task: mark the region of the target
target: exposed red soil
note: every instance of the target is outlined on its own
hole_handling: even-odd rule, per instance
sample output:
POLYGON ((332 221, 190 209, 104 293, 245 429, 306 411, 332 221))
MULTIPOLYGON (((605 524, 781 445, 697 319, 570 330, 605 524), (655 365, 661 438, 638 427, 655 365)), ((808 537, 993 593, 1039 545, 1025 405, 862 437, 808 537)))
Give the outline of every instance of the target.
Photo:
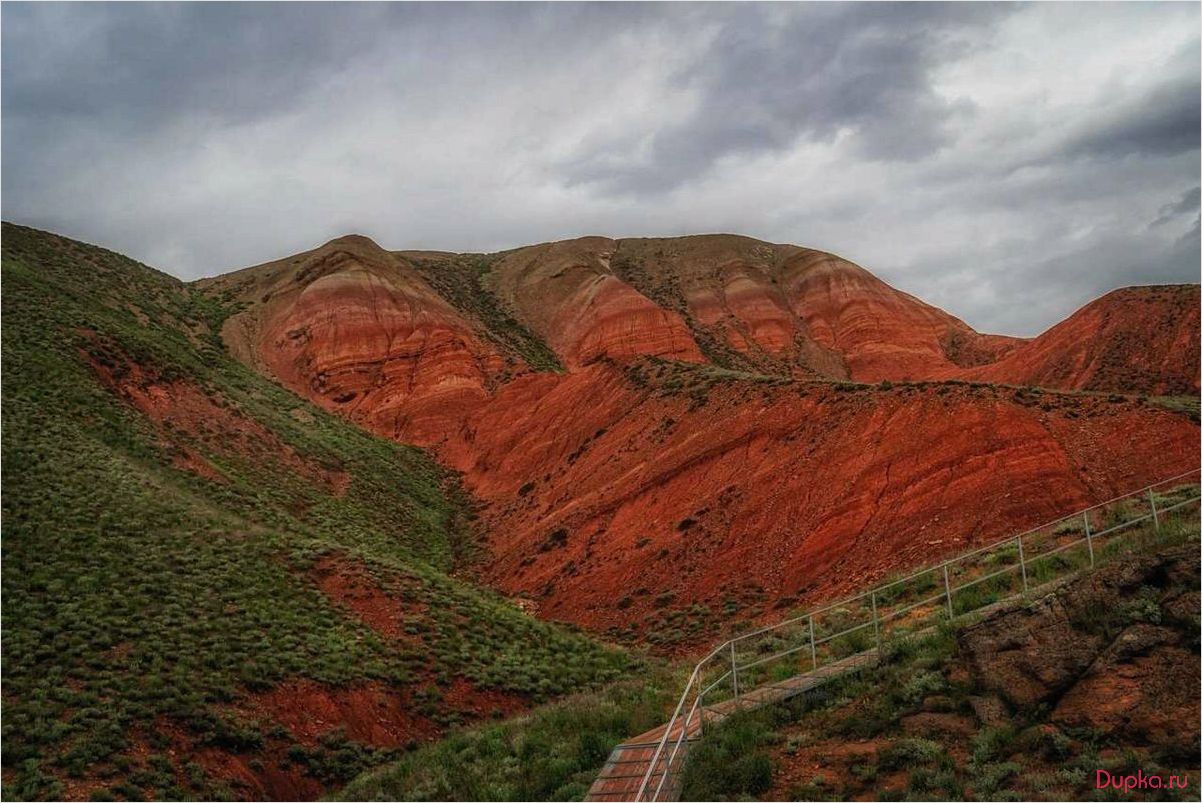
MULTIPOLYGON (((136 730, 130 734, 131 745, 124 755, 134 769, 145 768, 152 754, 162 755, 173 765, 180 788, 188 788, 185 765, 195 761, 214 782, 227 785, 237 798, 263 800, 316 800, 329 792, 322 781, 308 774, 304 765, 289 759, 289 749, 294 743, 314 748, 323 736, 339 731, 350 740, 377 748, 403 748, 441 738, 446 729, 418 712, 414 691, 433 686, 427 682, 399 687, 377 682, 348 687, 333 687, 302 679, 281 684, 264 693, 250 696, 231 707, 229 712, 242 719, 284 727, 289 737, 269 736, 261 750, 238 752, 197 742, 187 729, 166 718, 159 718, 153 727, 166 745, 152 748, 148 734, 136 730)), ((477 689, 461 677, 440 691, 440 710, 458 713, 468 721, 512 715, 528 707, 525 699, 501 692, 477 689)), ((114 783, 110 778, 62 778, 65 800, 85 800, 114 783)))
POLYGON ((212 777, 228 785, 245 799, 252 800, 285 801, 317 800, 327 793, 321 782, 307 775, 302 767, 282 760, 285 751, 278 744, 267 751, 267 755, 256 759, 223 751, 212 747, 200 747, 184 751, 189 760, 194 760, 212 777))
POLYGON ((215 482, 227 482, 226 478, 202 456, 194 450, 187 447, 177 446, 171 456, 172 466, 192 473, 215 482))
POLYGON ((860 764, 875 765, 879 752, 889 745, 881 740, 849 741, 841 739, 828 742, 820 742, 794 750, 784 747, 774 757, 774 772, 772 778, 772 786, 763 798, 770 800, 794 800, 794 789, 799 786, 814 783, 816 779, 821 779, 822 785, 838 789, 855 784, 852 767, 860 764))
MULTIPOLYGON (((340 730, 353 741, 379 748, 403 747, 437 739, 445 728, 418 711, 414 696, 416 690, 436 688, 428 681, 398 687, 376 682, 347 687, 332 687, 305 678, 277 685, 266 692, 252 696, 236 708, 241 714, 281 725, 300 743, 313 744, 324 734, 340 730)), ((457 678, 438 692, 440 710, 460 714, 469 721, 514 714, 527 708, 529 704, 524 698, 496 690, 479 689, 463 678, 457 678)))
POLYGON ((102 383, 153 423, 174 466, 215 481, 224 481, 224 477, 192 444, 201 444, 212 453, 255 462, 271 462, 285 470, 300 474, 341 496, 349 486, 349 475, 343 471, 326 467, 304 457, 265 427, 190 381, 164 378, 155 370, 141 366, 90 336, 90 349, 79 351, 102 383))
POLYGON ((1016 349, 999 362, 961 373, 966 379, 1084 390, 1119 390, 1157 394, 1196 395, 1199 391, 1199 286, 1193 285, 1124 288, 1112 292, 1085 307, 1034 340, 1016 349))
POLYGON ((534 594, 541 615, 602 629, 651 617, 663 591, 675 592, 674 606, 826 595, 850 590, 894 570, 1047 520, 1196 465, 1198 427, 1183 417, 1129 401, 1056 394, 1029 397, 1010 389, 935 386, 843 392, 826 384, 794 384, 782 387, 715 386, 698 410, 688 398, 632 389, 621 370, 598 366, 559 380, 534 379, 511 384, 467 425, 461 439, 441 446, 443 458, 463 472, 470 488, 487 503, 492 542, 487 577, 505 592, 534 594))
POLYGON ((449 710, 466 715, 470 719, 481 719, 491 717, 507 717, 529 708, 529 703, 525 698, 494 689, 479 689, 463 678, 456 678, 448 688, 443 691, 443 702, 449 710))
POLYGON ((381 683, 371 683, 353 687, 330 687, 305 679, 281 684, 264 693, 254 696, 242 710, 283 726, 301 743, 313 743, 323 734, 342 729, 351 740, 378 747, 393 747, 430 740, 441 730, 433 721, 417 713, 411 702, 410 691, 393 688, 381 683))
MULTIPOLYGON (((325 792, 321 782, 307 775, 304 768, 286 760, 287 745, 279 740, 269 740, 263 751, 252 756, 229 752, 215 747, 197 744, 187 730, 166 718, 160 717, 153 726, 158 738, 165 740, 165 747, 152 747, 147 733, 137 727, 128 734, 130 745, 123 755, 130 765, 130 772, 150 768, 149 757, 159 754, 171 764, 177 785, 187 789, 188 781, 185 765, 192 763, 199 765, 211 780, 225 785, 240 799, 284 801, 319 799, 325 792)), ((60 776, 59 780, 64 785, 61 799, 69 801, 91 800, 96 793, 108 790, 118 780, 114 778, 60 776)))
POLYGON ((364 567, 328 555, 317 563, 312 572, 313 579, 323 594, 338 606, 349 610, 358 618, 378 633, 388 638, 397 639, 406 638, 403 629, 405 619, 411 616, 420 616, 425 610, 425 605, 391 597, 382 590, 364 567))
POLYGON ((771 605, 848 591, 890 572, 1072 511, 1197 465, 1198 426, 1186 417, 1130 400, 959 385, 855 389, 822 383, 712 381, 687 375, 640 388, 621 367, 642 354, 695 363, 704 359, 693 332, 792 374, 863 380, 980 377, 993 381, 1161 392, 1198 384, 1197 287, 1143 289, 1113 293, 1032 342, 981 334, 946 313, 890 287, 859 267, 824 252, 719 235, 667 240, 614 240, 596 237, 519 249, 500 258, 484 279, 507 309, 555 350, 569 370, 565 375, 516 370, 404 261, 361 238, 343 238, 307 254, 211 281, 208 287, 252 303, 223 330, 232 351, 297 391, 387 437, 432 447, 482 501, 492 538, 484 576, 505 593, 535 599, 540 616, 568 620, 596 629, 650 622, 662 607, 742 605, 737 616, 771 615, 771 605))

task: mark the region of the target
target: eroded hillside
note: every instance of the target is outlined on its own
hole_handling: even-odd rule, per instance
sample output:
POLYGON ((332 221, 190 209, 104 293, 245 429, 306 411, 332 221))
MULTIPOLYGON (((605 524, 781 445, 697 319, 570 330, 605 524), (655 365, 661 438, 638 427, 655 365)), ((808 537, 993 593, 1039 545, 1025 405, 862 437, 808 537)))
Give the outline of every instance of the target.
MULTIPOLYGON (((466 723, 514 713, 551 698, 610 681, 630 665, 626 654, 573 631, 534 619, 502 597, 450 576, 479 549, 474 515, 455 477, 417 449, 375 437, 264 379, 228 356, 217 334, 227 310, 176 280, 106 250, 7 223, 3 228, 3 432, 4 796, 15 799, 314 799, 362 771, 466 723)), ((459 347, 444 321, 454 314, 431 293, 395 315, 414 312, 430 338, 493 359, 471 375, 464 358, 454 363, 461 376, 482 377, 506 360, 500 348, 472 341, 459 347)), ((345 287, 335 252, 327 284, 336 299, 345 287)), ((335 379, 353 388, 354 365, 335 379)))
POLYGON ((479 572, 504 592, 530 598, 541 615, 668 647, 703 642, 724 619, 773 615, 778 606, 852 587, 896 568, 1034 523, 1197 465, 1198 421, 1130 394, 1183 392, 1197 386, 1197 287, 1187 286, 1116 291, 1034 341, 978 333, 958 319, 886 285, 858 266, 823 252, 725 235, 624 241, 592 236, 485 256, 384 251, 363 238, 340 238, 312 252, 201 283, 206 293, 241 308, 222 329, 232 352, 317 403, 392 439, 429 446, 481 502, 490 540, 479 572), (1004 385, 1120 391, 1113 396, 1004 385))

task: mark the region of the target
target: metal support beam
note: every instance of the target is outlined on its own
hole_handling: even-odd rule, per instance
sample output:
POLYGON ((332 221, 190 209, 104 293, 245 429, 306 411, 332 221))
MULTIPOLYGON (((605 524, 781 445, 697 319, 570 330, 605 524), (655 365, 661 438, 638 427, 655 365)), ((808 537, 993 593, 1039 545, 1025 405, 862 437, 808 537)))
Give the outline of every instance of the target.
POLYGON ((732 640, 730 644, 730 653, 732 680, 734 695, 737 705, 740 697, 740 693, 737 669, 737 663, 735 649, 735 644, 732 640))
POLYGON ((945 584, 945 588, 947 607, 949 619, 954 618, 954 614, 948 569, 946 562, 943 566, 943 576, 945 584))
POLYGON ((879 653, 881 647, 881 638, 876 600, 875 589, 871 593, 871 606, 876 647, 879 653))
POLYGON ((1027 593, 1028 589, 1028 580, 1025 559, 1021 533, 1017 538, 1022 579, 1023 593, 1027 593))
POLYGON ((808 618, 810 649, 813 669, 817 669, 815 634, 813 619, 812 613, 808 618))
POLYGON ((1087 509, 1083 514, 1085 532, 1091 568, 1095 566, 1095 557, 1092 542, 1092 536, 1088 513, 1087 509))

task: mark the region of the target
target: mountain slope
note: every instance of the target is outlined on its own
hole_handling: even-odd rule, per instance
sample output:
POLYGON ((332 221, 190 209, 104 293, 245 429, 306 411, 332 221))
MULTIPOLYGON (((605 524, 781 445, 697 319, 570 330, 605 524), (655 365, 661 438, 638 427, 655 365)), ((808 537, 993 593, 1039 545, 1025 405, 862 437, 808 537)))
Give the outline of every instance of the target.
POLYGON ((1095 300, 1037 338, 1016 348, 997 362, 961 374, 976 380, 1084 390, 1121 390, 1163 395, 1197 395, 1199 388, 1198 360, 1199 344, 1199 287, 1195 285, 1124 287, 1095 300))
POLYGON ((342 237, 304 254, 204 282, 200 286, 232 303, 251 305, 228 320, 222 331, 232 353, 294 390, 375 430, 399 427, 402 420, 437 432, 449 425, 442 411, 475 405, 487 397, 487 389, 503 377, 528 370, 520 354, 484 336, 475 324, 442 299, 406 261, 384 251, 365 237, 342 237))
POLYGON ((351 409, 379 407, 397 420, 400 407, 436 416, 441 394, 452 404, 465 404, 528 370, 574 370, 604 358, 623 360, 652 356, 783 376, 874 382, 963 379, 1064 389, 1166 394, 1194 392, 1198 386, 1197 286, 1129 288, 1106 295, 1034 340, 978 333, 960 320, 887 285, 862 268, 825 252, 731 235, 702 235, 673 238, 614 239, 590 237, 526 247, 494 255, 385 251, 364 238, 341 238, 311 252, 198 283, 202 289, 249 306, 235 318, 225 340, 243 361, 284 360, 292 364, 266 366, 291 387, 317 383, 310 392, 351 409), (436 377, 415 377, 410 368, 384 378, 354 351, 373 350, 371 336, 388 336, 389 347, 429 351, 436 377), (407 313, 375 309, 381 298, 430 318, 426 324, 406 320, 407 313), (387 401, 364 401, 365 384, 386 388, 387 401), (334 353, 313 354, 315 338, 334 353), (330 376, 355 376, 349 387, 330 376), (343 331, 324 331, 336 320, 343 331), (264 330, 258 319, 273 319, 264 330))
MULTIPOLYGON (((114 253, 31 229, 3 224, 3 451, 5 456, 3 565, 4 785, 5 797, 86 799, 92 796, 312 799, 411 744, 434 739, 454 724, 521 709, 541 700, 616 677, 628 657, 581 635, 533 619, 503 598, 450 577, 479 551, 470 511, 454 478, 419 450, 374 437, 298 398, 228 357, 217 335, 228 310, 209 296, 114 253)), ((431 328, 445 320, 422 313, 431 328)))
MULTIPOLYGON (((277 314, 307 337, 305 349, 374 367, 377 388, 345 404, 333 392, 324 363, 290 358, 287 385, 387 437, 430 446, 482 502, 489 538, 483 577, 507 593, 525 595, 547 616, 667 647, 702 642, 723 619, 770 615, 778 601, 833 593, 906 565, 1060 514, 1194 466, 1198 447, 1197 422, 1142 401, 966 384, 955 378, 997 369, 1005 383, 1025 364, 1019 357, 1047 344, 979 334, 955 318, 891 288, 861 268, 824 252, 725 235, 623 241, 594 237, 533 246, 486 257, 394 251, 390 270, 424 289, 408 293, 411 317, 439 320, 481 343, 503 343, 512 329, 555 354, 550 370, 517 369, 478 378, 467 395, 426 406, 407 361, 437 365, 443 351, 398 355, 370 344, 410 342, 409 330, 386 316, 354 314, 366 331, 356 338, 340 337, 338 304, 303 304, 326 278, 309 269, 310 255, 237 274, 299 287, 277 314), (827 381, 849 377, 876 380, 939 376, 943 383, 877 387, 827 381)), ((256 290, 238 292, 247 306, 224 329, 228 340, 242 321, 267 316, 256 290)), ((279 359, 280 345, 259 340, 264 365, 279 359)), ((205 285, 210 292, 229 283, 225 277, 205 285)))
POLYGON ((1196 422, 1138 400, 949 383, 898 385, 891 388, 786 380, 653 360, 625 367, 599 364, 554 382, 512 384, 470 418, 461 434, 437 450, 484 503, 490 537, 488 579, 507 592, 531 595, 543 615, 666 646, 704 641, 723 620, 769 615, 781 600, 812 599, 856 588, 887 573, 1048 519, 1196 466, 1199 441, 1196 422))
POLYGON ((1126 321, 1129 297, 1030 343, 983 335, 829 254, 724 235, 651 241, 586 238, 491 255, 385 251, 364 237, 342 237, 309 252, 189 286, 105 250, 7 223, 3 227, 5 531, 3 546, 5 793, 13 797, 313 797, 459 723, 507 713, 618 676, 631 662, 626 654, 523 611, 679 652, 709 641, 730 621, 775 617, 781 610, 1197 465, 1198 423, 1137 397, 1020 389, 954 380, 980 371, 1094 387, 1126 381, 1171 390, 1196 379, 1196 327, 1152 326, 1155 310, 1177 309, 1189 288, 1154 291, 1143 323, 1126 321), (915 375, 949 381, 866 385, 845 380, 915 375), (460 579, 471 573, 518 600, 511 602, 460 579), (430 454, 367 433, 433 448, 430 454))

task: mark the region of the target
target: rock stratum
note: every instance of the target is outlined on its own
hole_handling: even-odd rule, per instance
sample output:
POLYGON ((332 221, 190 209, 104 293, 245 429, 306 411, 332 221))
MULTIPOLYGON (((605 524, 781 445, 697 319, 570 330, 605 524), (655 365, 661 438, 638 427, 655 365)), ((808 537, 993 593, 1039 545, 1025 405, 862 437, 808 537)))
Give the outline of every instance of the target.
POLYGON ((344 237, 306 253, 198 283, 201 290, 239 308, 224 324, 221 337, 236 357, 318 404, 386 437, 430 447, 482 503, 489 548, 479 572, 504 593, 533 600, 540 615, 669 646, 694 642, 712 617, 771 616, 777 606, 846 590, 893 571, 1196 467, 1200 439, 1196 414, 1165 408, 1150 397, 1198 394, 1199 290, 1197 285, 1126 288, 1109 293, 1033 340, 982 334, 951 315, 887 285, 859 266, 825 252, 729 235, 662 239, 582 238, 487 255, 385 250, 364 237, 344 237))

